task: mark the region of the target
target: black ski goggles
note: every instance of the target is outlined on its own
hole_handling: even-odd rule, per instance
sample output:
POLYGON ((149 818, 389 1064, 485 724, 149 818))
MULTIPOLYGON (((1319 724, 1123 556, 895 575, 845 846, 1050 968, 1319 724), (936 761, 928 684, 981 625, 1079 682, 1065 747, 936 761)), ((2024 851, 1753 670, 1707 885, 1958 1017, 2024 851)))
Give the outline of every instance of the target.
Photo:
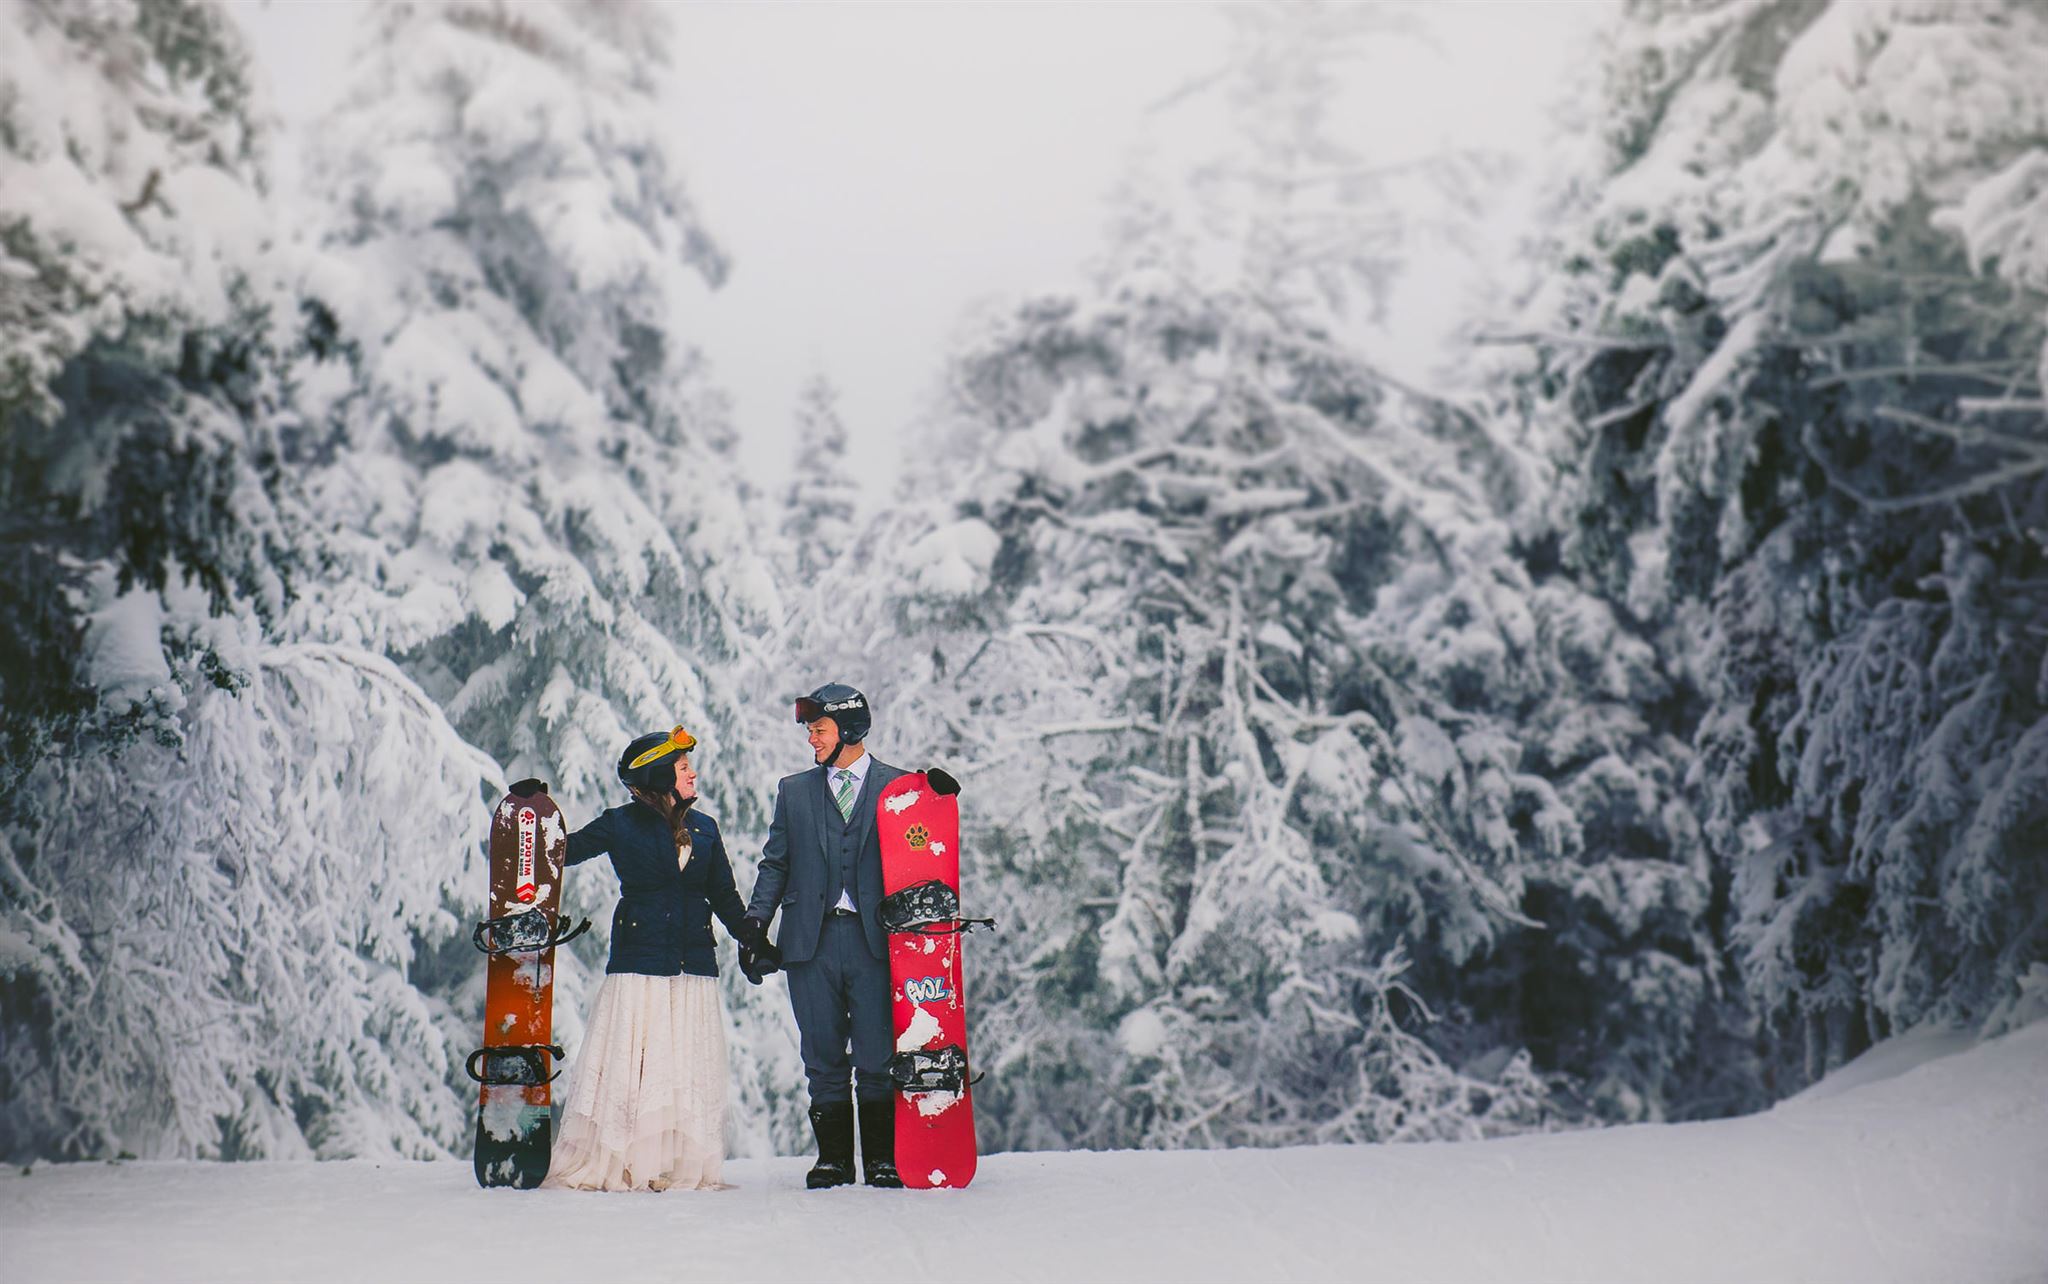
POLYGON ((795 702, 796 722, 807 725, 823 717, 833 717, 837 719, 841 714, 863 712, 866 706, 855 701, 844 702, 836 707, 828 707, 822 703, 809 697, 800 697, 795 702))

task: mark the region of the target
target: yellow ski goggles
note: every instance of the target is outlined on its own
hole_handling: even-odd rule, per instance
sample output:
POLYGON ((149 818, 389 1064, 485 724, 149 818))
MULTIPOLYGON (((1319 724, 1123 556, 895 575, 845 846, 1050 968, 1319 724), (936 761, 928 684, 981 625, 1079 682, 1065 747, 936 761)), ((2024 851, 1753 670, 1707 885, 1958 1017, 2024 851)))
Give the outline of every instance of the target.
POLYGON ((648 749, 629 762, 628 769, 635 769, 655 761, 672 752, 687 753, 696 747, 697 740, 681 726, 675 726, 667 740, 648 749))

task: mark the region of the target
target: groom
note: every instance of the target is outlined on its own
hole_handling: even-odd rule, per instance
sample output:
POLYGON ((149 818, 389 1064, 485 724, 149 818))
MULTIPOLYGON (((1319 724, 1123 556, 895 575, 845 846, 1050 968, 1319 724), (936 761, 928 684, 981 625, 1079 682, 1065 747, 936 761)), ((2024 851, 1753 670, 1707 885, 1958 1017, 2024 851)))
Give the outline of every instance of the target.
POLYGON ((796 721, 807 728, 815 767, 779 781, 771 828, 747 910, 745 939, 765 944, 767 926, 779 906, 784 913, 777 940, 799 1033, 819 1158, 806 1177, 809 1189, 852 1183, 856 1099, 865 1181, 872 1186, 902 1187, 894 1161, 894 1096, 887 1069, 893 1046, 890 969, 877 910, 883 895, 880 849, 875 827, 876 801, 884 787, 906 772, 872 758, 862 743, 872 724, 868 702, 858 690, 834 682, 795 701, 796 721))

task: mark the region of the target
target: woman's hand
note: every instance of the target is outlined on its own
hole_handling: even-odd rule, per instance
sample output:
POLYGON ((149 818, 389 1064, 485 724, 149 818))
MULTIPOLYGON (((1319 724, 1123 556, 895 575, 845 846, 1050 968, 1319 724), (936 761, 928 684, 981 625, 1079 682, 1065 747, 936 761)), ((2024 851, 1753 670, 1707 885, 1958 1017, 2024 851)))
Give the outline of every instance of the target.
POLYGON ((781 969, 781 958, 778 950, 771 944, 767 944, 759 952, 743 943, 738 946, 739 963, 743 974, 751 984, 760 985, 765 975, 781 969))
POLYGON ((734 935, 737 941, 757 953, 772 952, 773 948, 768 939, 765 920, 756 915, 748 915, 742 918, 734 935))
POLYGON ((759 985, 766 974, 779 970, 782 962, 780 952, 768 939, 765 922, 758 916, 748 915, 742 919, 734 935, 738 946, 740 967, 751 984, 759 985))

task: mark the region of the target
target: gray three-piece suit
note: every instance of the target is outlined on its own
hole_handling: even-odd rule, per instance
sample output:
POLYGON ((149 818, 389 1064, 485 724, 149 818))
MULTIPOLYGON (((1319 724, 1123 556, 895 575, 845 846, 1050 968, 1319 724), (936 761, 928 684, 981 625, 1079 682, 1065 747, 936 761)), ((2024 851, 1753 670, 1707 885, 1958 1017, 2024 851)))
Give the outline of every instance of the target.
POLYGON ((874 813, 881 790, 906 772, 872 758, 849 818, 842 820, 822 765, 779 781, 772 824, 746 913, 769 923, 779 908, 782 920, 775 940, 786 971, 812 1103, 850 1102, 853 1091, 851 1071, 858 1071, 860 1099, 873 1101, 890 1095, 887 1064, 894 1047, 886 938, 877 915, 884 891, 874 813), (850 892, 858 913, 850 917, 831 913, 843 889, 850 892))

